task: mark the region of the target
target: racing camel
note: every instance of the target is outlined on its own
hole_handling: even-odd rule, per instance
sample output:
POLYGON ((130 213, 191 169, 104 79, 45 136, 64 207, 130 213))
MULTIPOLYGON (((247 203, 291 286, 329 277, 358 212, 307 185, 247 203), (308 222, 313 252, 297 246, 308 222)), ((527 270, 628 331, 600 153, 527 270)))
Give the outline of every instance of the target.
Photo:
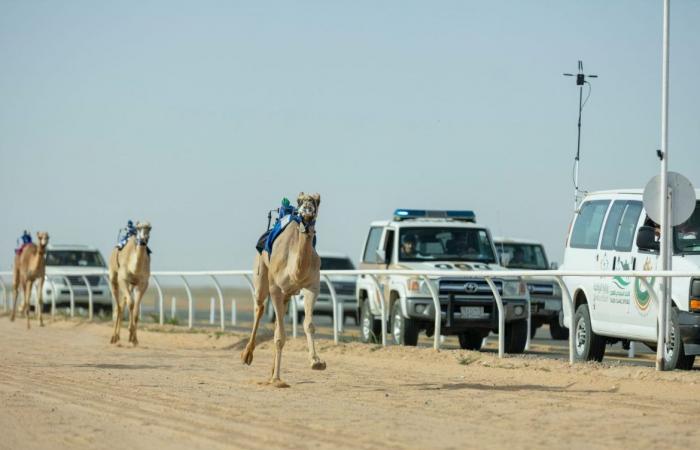
POLYGON ((274 339, 275 351, 274 363, 270 383, 277 387, 289 387, 280 378, 281 356, 285 341, 284 318, 286 306, 292 296, 302 292, 304 299, 304 330, 306 335, 311 368, 315 370, 325 370, 326 364, 316 354, 314 339, 315 330, 312 321, 314 305, 320 289, 320 258, 314 249, 315 223, 320 202, 320 194, 309 195, 302 192, 297 198, 298 208, 296 220, 291 220, 281 233, 273 242, 270 254, 267 249, 256 255, 253 273, 255 297, 255 320, 249 341, 241 355, 242 362, 249 365, 252 363, 256 335, 263 312, 265 299, 270 295, 276 315, 274 339))
POLYGON ((114 331, 110 342, 113 344, 119 342, 121 325, 125 304, 129 309, 129 340, 134 346, 138 345, 137 328, 141 301, 149 283, 150 273, 150 252, 147 245, 150 237, 151 226, 150 222, 136 223, 136 235, 129 237, 127 243, 121 250, 115 247, 110 257, 109 272, 110 288, 117 307, 114 326, 114 331))
POLYGON ((46 249, 49 240, 49 236, 47 232, 38 232, 37 237, 38 245, 33 243, 26 244, 22 249, 20 253, 15 255, 13 271, 13 307, 10 320, 15 321, 18 293, 18 291, 21 285, 23 292, 23 302, 22 309, 27 318, 27 328, 30 329, 30 298, 32 287, 35 281, 37 282, 37 303, 35 309, 39 320, 40 326, 44 326, 43 321, 43 289, 45 274, 45 261, 46 249))

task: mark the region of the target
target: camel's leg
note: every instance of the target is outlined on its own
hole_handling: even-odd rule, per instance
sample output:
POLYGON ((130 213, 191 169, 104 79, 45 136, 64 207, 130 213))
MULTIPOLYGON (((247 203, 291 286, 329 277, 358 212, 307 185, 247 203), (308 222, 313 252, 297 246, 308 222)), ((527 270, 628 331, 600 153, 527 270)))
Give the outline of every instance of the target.
MULTIPOLYGON (((127 308, 129 319, 128 318, 129 326, 129 342, 133 343, 135 323, 134 325, 134 318, 135 314, 134 309, 135 301, 134 303, 133 288, 131 287, 126 287, 126 298, 127 308)), ((120 285, 120 288, 124 289, 124 286, 120 285)))
POLYGON ((38 315, 39 323, 42 328, 44 326, 43 319, 43 290, 45 281, 44 277, 40 277, 37 281, 37 286, 36 284, 37 292, 37 301, 36 312, 38 315))
POLYGON ((131 338, 130 341, 134 346, 138 346, 137 331, 138 323, 139 319, 140 307, 143 296, 148 286, 148 282, 138 285, 134 289, 134 305, 132 315, 132 319, 130 322, 130 334, 131 338))
POLYGON ((27 329, 30 329, 30 303, 31 293, 33 282, 34 281, 29 279, 25 281, 24 286, 23 298, 24 302, 24 309, 27 321, 27 329))
POLYGON ((304 329, 307 339, 307 344, 311 366, 312 369, 317 370, 324 370, 326 367, 326 363, 319 358, 316 352, 314 339, 315 329, 312 319, 313 319, 313 315, 314 305, 320 289, 320 284, 318 283, 311 288, 306 288, 302 289, 302 292, 304 300, 304 309, 305 313, 304 320, 304 329))
POLYGON ((251 335, 245 349, 241 353, 241 359, 244 364, 251 365, 253 358, 253 352, 255 348, 255 341, 260 321, 264 312, 264 303, 269 294, 268 268, 258 255, 255 262, 253 280, 255 295, 255 317, 251 335))
POLYGON ((274 339, 275 349, 274 364, 270 383, 278 387, 289 387, 280 378, 282 350, 284 346, 285 342, 284 318, 285 300, 283 293, 275 285, 270 291, 272 303, 276 313, 274 339))
POLYGON ((126 304, 126 300, 127 294, 126 289, 126 285, 122 286, 118 279, 118 275, 114 275, 114 277, 110 276, 110 282, 115 300, 117 311, 115 318, 114 331, 110 342, 115 343, 119 342, 121 325, 123 319, 123 315, 126 304))
POLYGON ((13 285, 12 289, 13 299, 13 305, 10 320, 14 321, 16 316, 17 304, 19 294, 19 290, 20 284, 19 275, 16 273, 13 278, 13 285))

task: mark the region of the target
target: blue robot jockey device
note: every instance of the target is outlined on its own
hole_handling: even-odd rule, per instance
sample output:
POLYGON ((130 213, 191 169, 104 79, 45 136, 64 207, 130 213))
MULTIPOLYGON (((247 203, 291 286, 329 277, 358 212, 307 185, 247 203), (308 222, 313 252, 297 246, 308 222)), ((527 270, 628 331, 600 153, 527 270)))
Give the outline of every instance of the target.
POLYGON ((119 234, 117 248, 120 250, 125 246, 131 236, 136 236, 137 232, 132 220, 128 220, 126 228, 120 229, 119 234))
POLYGON ((25 229, 20 237, 17 242, 17 247, 15 250, 15 254, 19 256, 27 245, 32 244, 32 238, 30 233, 25 229))
MULTIPOLYGON (((292 222, 303 223, 302 217, 299 214, 297 208, 292 205, 288 198, 282 198, 281 207, 268 211, 268 221, 267 230, 259 239, 256 246, 258 253, 262 254, 263 250, 267 251, 269 257, 272 252, 272 247, 275 240, 284 230, 288 224, 292 222), (278 212, 278 216, 272 228, 270 228, 271 216, 274 211, 278 212)), ((316 237, 314 234, 313 242, 314 248, 316 245, 316 237)))

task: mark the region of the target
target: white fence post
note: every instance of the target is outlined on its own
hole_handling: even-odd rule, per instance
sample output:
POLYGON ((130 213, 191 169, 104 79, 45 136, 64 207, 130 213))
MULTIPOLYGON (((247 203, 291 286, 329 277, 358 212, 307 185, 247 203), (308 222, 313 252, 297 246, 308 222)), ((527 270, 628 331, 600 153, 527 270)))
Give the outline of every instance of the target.
POLYGON ((429 276, 422 276, 423 279, 427 286, 432 298, 435 311, 434 326, 434 341, 433 345, 435 350, 439 350, 441 342, 440 343, 442 313, 440 301, 439 294, 435 289, 430 280, 429 276))
POLYGON ((635 353, 635 341, 630 341, 629 344, 628 354, 628 358, 635 358, 636 354, 635 353))
POLYGON ((649 282, 643 277, 638 277, 644 285, 652 300, 657 306, 657 344, 656 367, 657 372, 665 370, 665 361, 664 363, 665 350, 664 335, 665 331, 663 321, 666 318, 664 313, 661 309, 663 304, 659 302, 659 299, 649 282))
POLYGON ((176 298, 177 297, 173 296, 171 298, 171 309, 170 313, 171 320, 176 318, 176 313, 177 315, 176 308, 176 298))
POLYGON ((338 304, 336 292, 334 287, 331 281, 327 275, 322 275, 322 278, 328 287, 330 293, 332 305, 333 331, 333 338, 336 345, 339 343, 338 330, 338 304))
POLYGON ((386 311, 385 298, 383 290, 380 285, 375 275, 369 275, 369 278, 372 280, 379 297, 380 310, 381 314, 381 326, 382 328, 381 332, 382 336, 382 346, 386 347, 387 341, 386 334, 387 316, 386 311))
POLYGON ((503 358, 504 354, 505 338, 505 317, 502 299, 500 294, 497 288, 490 277, 485 277, 486 282, 488 283, 491 288, 493 294, 496 301, 499 317, 499 335, 498 354, 499 358, 503 358))
POLYGON ((559 285, 562 293, 562 301, 566 303, 569 307, 570 311, 569 338, 569 363, 574 365, 575 343, 575 326, 574 319, 575 313, 573 300, 561 276, 554 276, 559 285))
POLYGON ((237 305, 236 303, 236 299, 232 299, 231 302, 231 324, 232 326, 236 326, 237 318, 237 313, 236 309, 237 305))
POLYGON ((298 317, 297 298, 300 296, 292 296, 290 300, 291 304, 289 310, 290 310, 292 326, 292 338, 296 338, 298 334, 298 317))
POLYGON ((159 324, 162 326, 164 323, 164 301, 162 289, 160 284, 156 276, 150 275, 156 287, 158 295, 158 300, 159 320, 159 324))
POLYGON ((7 290, 6 285, 4 281, 0 275, 0 286, 2 287, 3 297, 3 311, 6 312, 8 308, 7 299, 7 290))
POLYGON ((93 317, 94 306, 93 303, 93 296, 92 289, 90 285, 89 281, 86 275, 82 275, 82 278, 86 286, 88 293, 88 320, 92 321, 93 317))
POLYGON ((531 342, 531 326, 532 328, 531 319, 531 296, 529 287, 524 277, 519 277, 520 282, 525 284, 525 288, 526 296, 527 324, 527 335, 526 339, 525 350, 529 350, 531 342))
POLYGON ((210 302, 209 321, 209 325, 213 325, 215 318, 215 301, 214 297, 210 297, 210 302))
POLYGON ((52 277, 51 279, 50 277, 49 282, 50 282, 52 287, 51 304, 51 312, 50 314, 53 320, 55 318, 56 310, 56 285, 52 277))
POLYGON ((210 279, 211 279, 215 287, 217 294, 219 302, 220 326, 221 331, 225 331, 225 318, 224 299, 222 290, 220 285, 214 275, 210 275, 210 279))
POLYGON ((180 276, 184 284, 188 298, 188 327, 189 329, 193 328, 193 300, 191 290, 189 285, 184 275, 180 276))
POLYGON ((67 276, 62 276, 62 277, 67 284, 69 290, 70 300, 70 317, 72 318, 74 317, 75 309, 75 304, 74 293, 71 282, 67 276))

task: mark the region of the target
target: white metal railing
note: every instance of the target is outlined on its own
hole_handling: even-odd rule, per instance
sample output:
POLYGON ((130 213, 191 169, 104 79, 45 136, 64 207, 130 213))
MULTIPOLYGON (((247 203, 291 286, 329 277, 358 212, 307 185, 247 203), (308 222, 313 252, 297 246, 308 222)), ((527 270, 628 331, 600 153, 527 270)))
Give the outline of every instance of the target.
MULTIPOLYGON (((333 309, 333 337, 336 344, 339 340, 339 317, 337 293, 329 277, 336 275, 364 275, 369 277, 375 287, 379 302, 382 326, 382 345, 386 345, 386 326, 388 306, 377 276, 392 276, 419 277, 426 281, 426 285, 431 295, 435 312, 434 325, 434 348, 439 350, 442 318, 439 295, 429 279, 444 277, 450 278, 461 277, 484 279, 491 288, 498 312, 498 355, 503 358, 505 343, 505 318, 503 301, 493 280, 506 278, 525 280, 541 278, 555 278, 562 292, 562 303, 568 305, 572 320, 569 326, 569 361, 574 363, 574 328, 573 323, 574 307, 573 300, 564 282, 562 277, 611 277, 638 278, 649 292, 653 302, 659 305, 659 300, 652 286, 648 283, 647 278, 700 277, 700 272, 662 271, 604 271, 534 270, 482 271, 472 270, 386 270, 377 269, 373 270, 321 270, 321 280, 328 285, 333 309)), ((163 292, 158 277, 174 277, 182 279, 188 298, 188 327, 193 328, 193 296, 186 277, 207 277, 214 283, 219 302, 221 330, 225 328, 225 316, 223 294, 216 277, 225 276, 244 278, 248 285, 254 298, 254 288, 251 280, 252 270, 217 270, 213 271, 155 271, 150 274, 158 294, 159 324, 164 325, 163 292)), ((52 273, 47 278, 63 278, 67 282, 70 293, 71 315, 74 316, 74 292, 67 276, 76 274, 52 273)), ((92 311, 92 297, 86 276, 106 276, 106 270, 97 270, 93 272, 85 272, 81 274, 88 288, 89 311, 92 311)), ((4 310, 8 310, 8 300, 7 289, 2 277, 11 275, 11 272, 0 272, 0 285, 2 289, 4 310)), ((658 339, 657 360, 657 369, 663 358, 663 351, 666 337, 660 334, 658 339)), ((292 301, 292 314, 293 336, 296 336, 297 320, 296 302, 292 301)), ((527 301, 528 341, 530 334, 530 306, 528 296, 527 301)), ((52 314, 55 310, 55 284, 52 293, 52 314)))

